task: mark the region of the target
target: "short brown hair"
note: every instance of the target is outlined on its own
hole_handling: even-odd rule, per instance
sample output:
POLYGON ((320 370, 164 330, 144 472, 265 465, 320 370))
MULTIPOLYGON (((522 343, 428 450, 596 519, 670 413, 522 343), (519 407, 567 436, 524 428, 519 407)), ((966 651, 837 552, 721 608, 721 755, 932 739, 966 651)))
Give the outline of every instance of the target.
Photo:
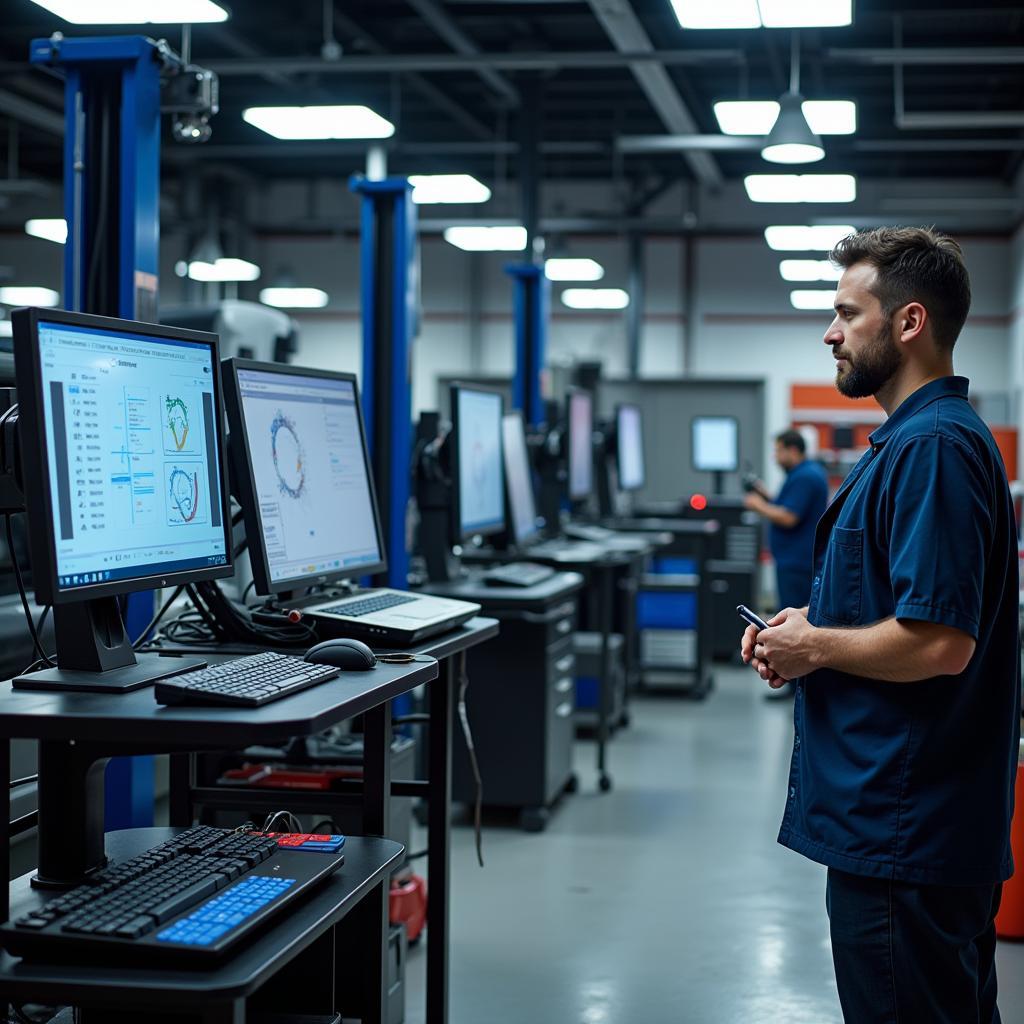
POLYGON ((775 441, 784 447, 797 450, 801 454, 806 454, 806 442, 802 434, 798 431, 794 429, 788 429, 776 435, 775 441))
POLYGON ((937 232, 931 228, 897 227, 881 227, 851 235, 836 244, 830 255, 831 262, 847 269, 857 263, 866 262, 877 268, 877 276, 872 292, 878 298, 887 317, 904 304, 916 301, 925 306, 931 319, 936 344, 945 349, 952 349, 967 317, 971 301, 970 282, 960 245, 951 237, 937 232))

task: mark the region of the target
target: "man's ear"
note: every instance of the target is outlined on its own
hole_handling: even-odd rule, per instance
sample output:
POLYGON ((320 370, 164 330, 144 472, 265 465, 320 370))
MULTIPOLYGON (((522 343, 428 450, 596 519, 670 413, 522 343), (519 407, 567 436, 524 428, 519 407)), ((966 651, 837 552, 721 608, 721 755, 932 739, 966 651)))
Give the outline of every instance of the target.
POLYGON ((899 342, 904 343, 914 341, 922 334, 929 322, 928 311, 920 302, 911 302, 897 310, 894 316, 894 320, 899 342))

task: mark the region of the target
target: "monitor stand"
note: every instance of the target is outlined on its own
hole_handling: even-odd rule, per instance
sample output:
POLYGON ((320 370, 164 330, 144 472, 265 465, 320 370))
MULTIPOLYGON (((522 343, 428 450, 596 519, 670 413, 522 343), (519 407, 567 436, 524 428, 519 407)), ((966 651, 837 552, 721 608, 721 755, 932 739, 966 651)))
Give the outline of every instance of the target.
POLYGON ((127 636, 116 598, 111 597, 63 605, 55 605, 53 609, 54 626, 57 644, 57 667, 14 677, 13 689, 28 690, 122 693, 148 686, 159 680, 204 667, 207 663, 201 658, 164 658, 157 655, 136 655, 127 636))

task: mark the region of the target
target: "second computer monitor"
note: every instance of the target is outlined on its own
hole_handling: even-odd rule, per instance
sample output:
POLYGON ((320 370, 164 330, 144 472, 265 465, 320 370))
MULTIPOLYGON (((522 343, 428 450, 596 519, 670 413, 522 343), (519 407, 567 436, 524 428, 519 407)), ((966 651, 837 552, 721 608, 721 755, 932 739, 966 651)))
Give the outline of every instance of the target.
POLYGON ((727 416, 698 416, 692 420, 692 459, 694 470, 711 472, 732 472, 737 470, 739 458, 738 451, 738 423, 735 417, 727 416))
POLYGON ((539 529, 530 464, 522 415, 518 412, 503 416, 502 425, 503 453, 509 504, 511 530, 515 544, 520 545, 536 535, 539 529))
POLYGON ((462 541, 477 535, 495 534, 505 531, 504 469, 502 455, 502 397, 500 393, 473 386, 453 384, 451 388, 451 408, 454 434, 453 475, 457 540, 462 541))
POLYGON ((623 404, 618 407, 616 413, 616 444, 618 485, 621 490, 629 491, 641 489, 645 483, 645 469, 641 410, 637 405, 623 404))
POLYGON ((225 361, 225 391, 239 501, 243 508, 255 586, 260 594, 278 593, 384 571, 386 561, 354 375, 238 359, 225 361))
POLYGON ((574 389, 569 391, 567 400, 568 412, 568 483, 569 497, 571 501, 583 501, 590 497, 593 487, 593 451, 592 447, 593 427, 593 406, 591 394, 587 391, 574 389))

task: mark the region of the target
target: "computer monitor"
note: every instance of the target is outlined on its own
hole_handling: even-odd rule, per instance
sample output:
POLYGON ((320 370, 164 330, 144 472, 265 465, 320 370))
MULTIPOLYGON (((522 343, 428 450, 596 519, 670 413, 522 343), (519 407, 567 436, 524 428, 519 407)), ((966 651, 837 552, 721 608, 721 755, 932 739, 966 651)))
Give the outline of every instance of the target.
POLYGON ((539 528, 531 470, 522 415, 518 411, 502 417, 502 433, 504 464, 513 542, 520 546, 538 533, 539 528))
POLYGON ((639 406, 630 404, 620 404, 616 411, 616 444, 618 485, 621 490, 630 491, 641 489, 645 483, 645 469, 642 424, 642 414, 639 406))
POLYGON ((590 497, 593 487, 593 406, 591 393, 580 389, 571 389, 567 395, 568 417, 568 473, 569 497, 571 501, 582 501, 590 497))
POLYGON ((244 515, 255 589, 262 595, 277 594, 385 571, 386 559, 354 374, 238 359, 224 361, 225 395, 238 500, 244 515))
POLYGON ((477 535, 490 535, 505 531, 504 470, 502 456, 502 423, 503 403, 501 393, 474 386, 453 383, 451 387, 451 404, 454 444, 452 451, 452 477, 454 493, 456 539, 463 541, 477 535))
POLYGON ((737 470, 739 462, 738 441, 738 423, 736 418, 728 416, 699 416, 692 419, 692 462, 695 470, 713 472, 732 472, 737 470))
MULTIPOLYGON (((140 678, 114 597, 127 593, 225 577, 233 573, 224 440, 220 421, 221 385, 216 335, 57 310, 25 309, 12 314, 19 405, 18 422, 36 601, 54 606, 59 668, 106 674, 108 669, 130 668, 119 685, 112 674, 107 681, 113 689, 129 689, 152 680, 140 678)), ((23 677, 56 688, 107 688, 106 684, 72 686, 70 677, 48 679, 51 673, 23 677)))

